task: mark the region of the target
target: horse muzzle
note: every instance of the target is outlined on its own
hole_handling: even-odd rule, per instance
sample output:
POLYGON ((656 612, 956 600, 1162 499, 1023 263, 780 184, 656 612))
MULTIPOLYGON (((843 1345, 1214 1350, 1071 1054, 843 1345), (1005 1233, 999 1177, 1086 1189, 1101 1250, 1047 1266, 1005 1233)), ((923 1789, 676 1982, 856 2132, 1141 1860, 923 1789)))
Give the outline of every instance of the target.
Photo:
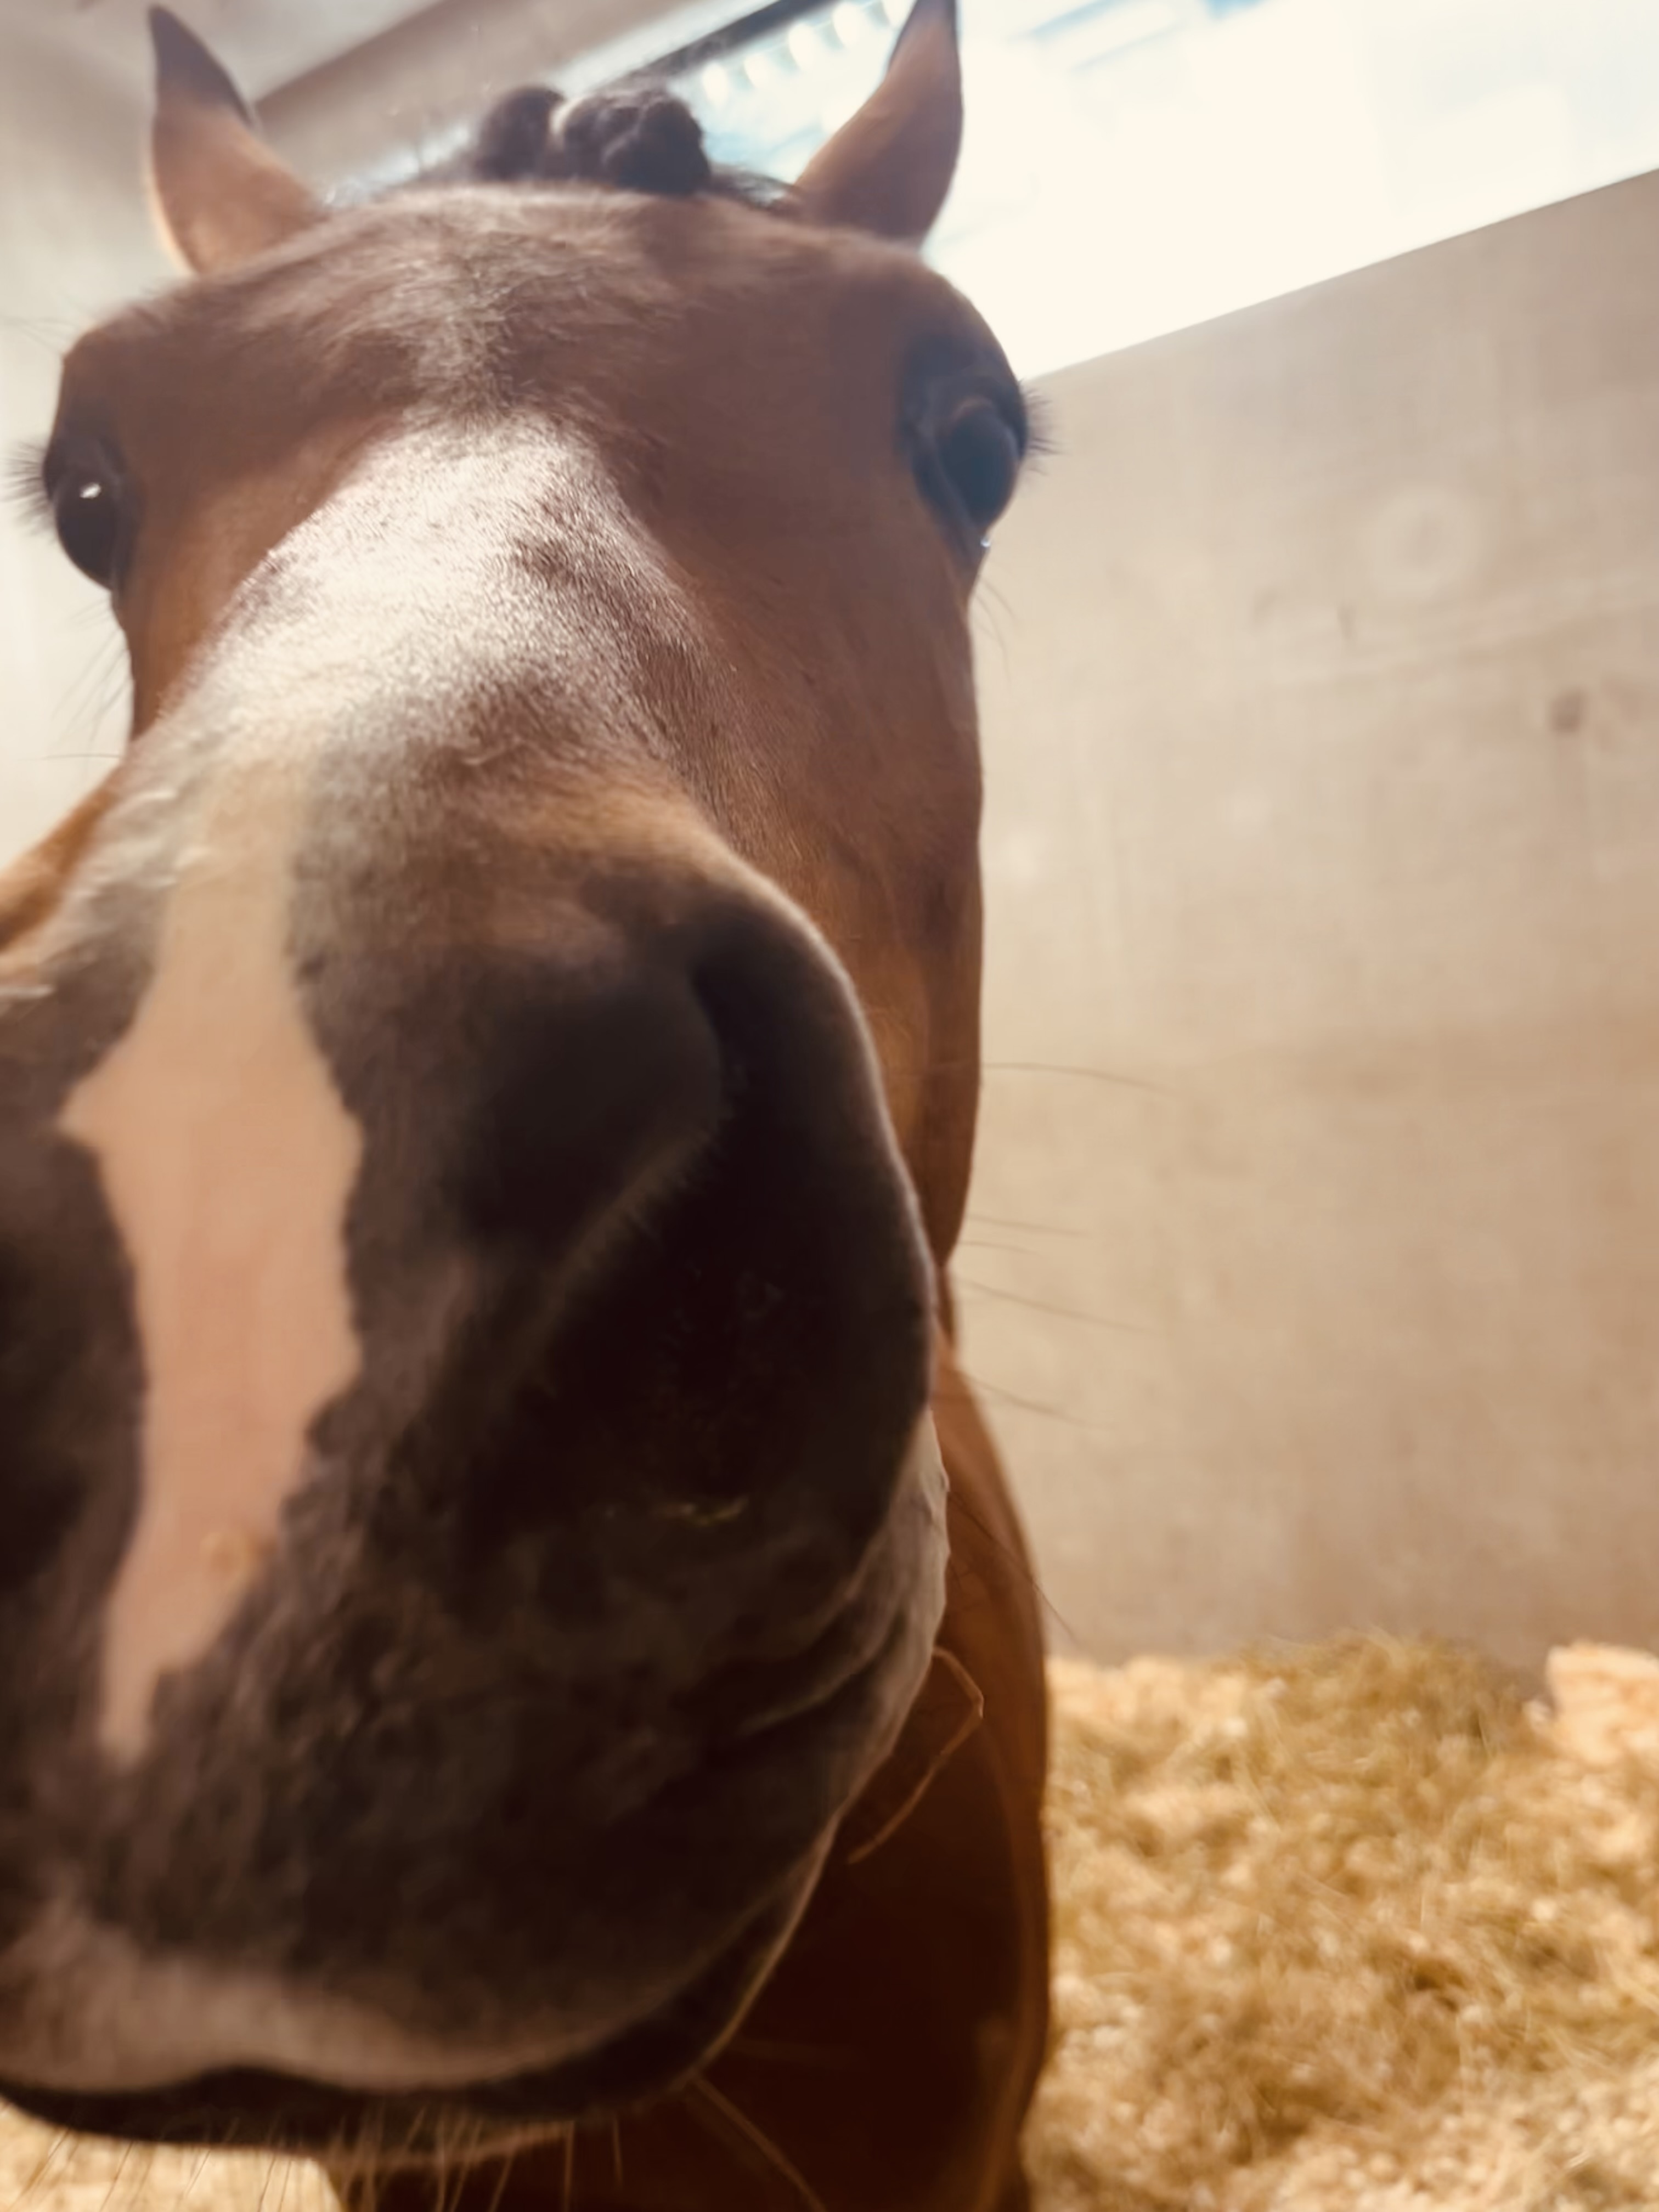
POLYGON ((943 1480, 928 1420, 931 1268, 852 991, 811 927, 672 803, 634 795, 563 838, 469 819, 466 775, 433 773, 368 854, 372 765, 331 778, 294 747, 234 744, 208 670, 185 713, 145 735, 76 884, 0 981, 0 1473, 9 1524, 0 1579, 0 2087, 42 2113, 129 2135, 337 2145, 350 2115, 374 2108, 382 2149, 418 2142, 434 2096, 502 2124, 579 2116, 658 2092, 694 2069, 730 2027, 802 1911, 842 1813, 892 1744, 926 1669, 943 1601, 943 1480))

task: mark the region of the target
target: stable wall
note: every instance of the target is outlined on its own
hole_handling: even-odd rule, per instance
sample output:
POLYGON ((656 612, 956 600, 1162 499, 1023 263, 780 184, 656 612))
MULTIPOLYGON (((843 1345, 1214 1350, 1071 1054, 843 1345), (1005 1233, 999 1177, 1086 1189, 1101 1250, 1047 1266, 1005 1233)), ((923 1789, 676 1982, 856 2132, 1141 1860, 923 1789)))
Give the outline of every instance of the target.
POLYGON ((1054 447, 997 535, 979 611, 988 785, 987 1063, 979 1166, 961 1265, 967 1351, 1021 1490, 1054 1613, 1093 1654, 1219 1649, 1263 1633, 1310 1637, 1353 1623, 1473 1638, 1523 1663, 1574 1635, 1659 1644, 1659 174, 1553 208, 1054 377, 1047 389, 1054 447))
MULTIPOLYGON (((153 237, 143 176, 149 95, 134 72, 112 62, 106 65, 46 9, 32 23, 15 8, 0 10, 0 466, 27 446, 44 441, 55 409, 60 355, 81 331, 115 305, 166 280, 171 271, 153 237)), ((128 690, 123 651, 103 594, 76 574, 0 483, 0 863, 40 836, 102 772, 125 735, 128 690)))

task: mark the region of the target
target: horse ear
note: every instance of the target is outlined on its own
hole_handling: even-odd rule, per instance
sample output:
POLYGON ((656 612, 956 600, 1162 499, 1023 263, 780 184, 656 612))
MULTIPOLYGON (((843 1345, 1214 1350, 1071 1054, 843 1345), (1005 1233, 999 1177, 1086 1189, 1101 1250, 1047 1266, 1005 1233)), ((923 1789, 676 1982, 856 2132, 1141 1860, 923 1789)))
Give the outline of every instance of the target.
POLYGON ((877 91, 811 160, 796 185, 795 200, 809 219, 864 230, 919 245, 932 227, 949 191, 961 143, 963 110, 956 0, 915 0, 877 91))
POLYGON ((321 217, 321 204, 259 139, 250 112, 234 82, 210 52, 166 8, 154 7, 149 15, 156 63, 156 99, 151 137, 151 178, 163 236, 185 265, 199 273, 233 268, 321 217))

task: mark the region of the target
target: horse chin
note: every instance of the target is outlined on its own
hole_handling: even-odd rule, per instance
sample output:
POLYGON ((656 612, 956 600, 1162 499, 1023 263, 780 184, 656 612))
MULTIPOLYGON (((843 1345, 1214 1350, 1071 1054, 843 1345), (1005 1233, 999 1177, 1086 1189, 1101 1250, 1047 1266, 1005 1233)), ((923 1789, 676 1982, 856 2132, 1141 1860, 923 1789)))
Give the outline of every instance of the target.
MULTIPOLYGON (((459 2142, 471 2158, 501 2157, 578 2124, 592 2124, 672 2095, 692 2082, 733 2033, 793 1934, 832 1850, 840 1823, 896 1741, 927 1666, 943 1602, 945 1477, 933 1421, 924 1417, 910 1438, 892 1517, 902 1537, 904 1595, 878 1643, 848 1671, 831 1633, 816 1691, 765 1717, 759 1736, 796 1743, 841 1736, 850 1722, 866 1747, 848 1796, 793 1864, 772 1872, 750 1908, 672 1994, 586 2045, 551 2056, 535 2049, 534 2033, 513 2053, 511 2037, 494 2052, 436 2050, 430 2074, 401 2070, 376 2081, 370 2045, 357 2047, 365 2069, 356 2081, 312 2076, 270 2063, 237 2064, 112 2088, 0 2078, 0 2098, 46 2122, 88 2134, 161 2144, 261 2150, 315 2157, 339 2173, 452 2159, 459 2142)), ((848 1590, 848 1614, 858 1612, 857 1584, 848 1590)))
POLYGON ((829 1838, 807 1867, 672 2003, 594 2051, 556 2065, 429 2088, 368 2091, 259 2069, 232 2069, 131 2093, 63 2092, 0 2080, 0 2099, 46 2123, 85 2134, 163 2146, 246 2150, 318 2159, 339 2178, 453 2159, 458 2142, 472 2160, 504 2158, 562 2136, 568 2130, 674 2094, 694 2081, 736 2027, 786 1945, 811 1895, 830 1843, 829 1838))

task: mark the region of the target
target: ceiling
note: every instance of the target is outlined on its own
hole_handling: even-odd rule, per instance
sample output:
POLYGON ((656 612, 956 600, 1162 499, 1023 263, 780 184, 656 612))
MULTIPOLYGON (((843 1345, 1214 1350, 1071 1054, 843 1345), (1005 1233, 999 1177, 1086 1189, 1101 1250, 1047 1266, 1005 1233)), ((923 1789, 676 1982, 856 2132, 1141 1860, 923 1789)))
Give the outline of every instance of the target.
MULTIPOLYGON (((177 12, 216 49, 249 93, 258 99, 423 9, 419 0, 178 0, 177 12)), ((145 26, 148 0, 0 0, 0 23, 15 21, 33 32, 47 31, 126 72, 147 67, 149 44, 145 26)))
MULTIPOLYGON (((327 180, 383 155, 388 145, 441 130, 495 91, 556 70, 562 63, 662 21, 665 46, 675 43, 669 27, 687 11, 667 0, 176 0, 176 11, 209 42, 259 109, 270 136, 299 164, 327 180)), ((0 29, 50 42, 137 85, 148 83, 147 0, 0 0, 0 29)), ((732 0, 720 13, 742 13, 743 0, 732 0)), ((706 3, 691 11, 705 21, 712 10, 706 3)))

